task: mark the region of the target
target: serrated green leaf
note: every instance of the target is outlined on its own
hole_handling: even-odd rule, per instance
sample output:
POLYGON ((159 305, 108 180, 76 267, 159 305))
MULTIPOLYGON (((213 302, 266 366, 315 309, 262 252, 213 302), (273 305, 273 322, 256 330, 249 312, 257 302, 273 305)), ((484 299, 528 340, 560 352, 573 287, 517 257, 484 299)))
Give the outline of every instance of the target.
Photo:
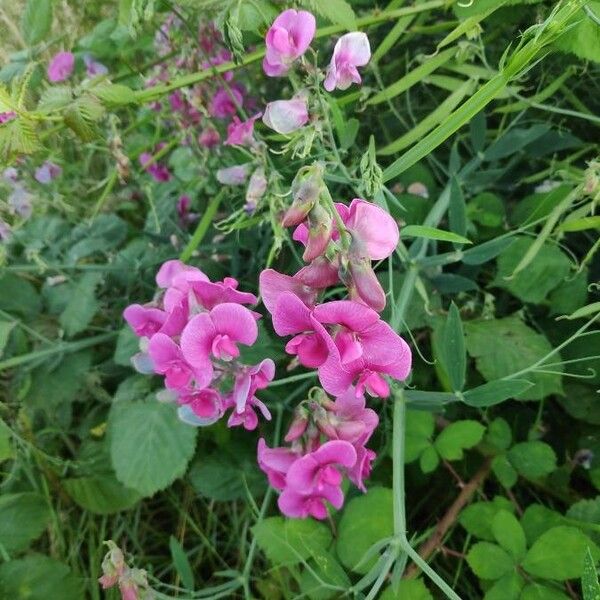
POLYGON ((514 467, 522 476, 533 479, 544 477, 553 471, 556 467, 556 456, 553 449, 546 443, 539 441, 529 441, 520 443, 515 445, 509 450, 507 455, 509 460, 514 467))
POLYGON ((460 460, 463 456, 463 450, 470 448, 478 444, 481 440, 485 431, 485 427, 476 421, 470 420, 463 420, 452 423, 445 428, 436 439, 434 444, 436 449, 442 457, 448 460, 460 460))
POLYGON ((406 416, 405 453, 405 462, 408 463, 418 459, 422 452, 431 445, 431 440, 435 427, 434 419, 431 413, 423 411, 418 411, 408 410, 406 416))
POLYGON ((514 508, 510 501, 500 495, 491 502, 476 502, 465 508, 461 513, 459 517, 459 522, 466 530, 470 534, 487 541, 494 541, 494 536, 491 527, 492 520, 496 513, 501 510, 505 510, 512 511, 514 508))
POLYGON ((517 472, 508 459, 505 454, 501 454, 493 458, 491 466, 493 473, 504 487, 508 489, 512 488, 518 482, 518 474, 517 472))
POLYGON ((590 548, 588 547, 585 554, 583 571, 581 581, 583 596, 583 600, 600 600, 600 585, 598 579, 598 575, 596 567, 596 562, 593 557, 590 548))
POLYGON ((420 456, 419 463, 420 468, 422 472, 426 474, 431 473, 436 470, 439 465, 440 459, 439 455, 435 447, 429 444, 425 449, 420 456))
POLYGON ((516 517, 511 512, 504 510, 500 510, 494 516, 492 522, 492 532, 497 543, 507 552, 511 555, 515 562, 519 562, 524 557, 526 550, 526 540, 524 531, 516 517))
POLYGON ((580 10, 572 19, 573 27, 558 38, 555 45, 561 50, 565 52, 570 52, 583 59, 600 62, 600 27, 597 22, 600 17, 600 3, 596 0, 590 0, 586 5, 587 11, 584 9, 580 10))
POLYGON ((472 546, 467 555, 466 560, 473 572, 482 579, 493 580, 497 580, 511 571, 514 567, 514 563, 509 554, 498 545, 487 542, 478 542, 472 546))
POLYGON ((44 40, 44 39, 50 32, 53 14, 52 5, 52 0, 27 0, 21 16, 21 30, 24 38, 29 46, 33 46, 44 40))
POLYGON ((139 492, 144 496, 150 496, 171 484, 174 480, 183 475, 194 452, 197 430, 179 420, 174 406, 152 400, 138 402, 121 402, 112 406, 108 423, 108 431, 112 464, 117 478, 122 484, 139 492))
POLYGON ((569 600, 570 597, 558 590, 539 583, 531 583, 526 586, 523 589, 519 600, 569 600))
POLYGON ((69 495, 78 505, 94 514, 106 515, 116 513, 131 508, 141 499, 141 495, 136 491, 124 486, 111 476, 102 476, 82 477, 63 480, 61 484, 69 495))
POLYGON ((135 92, 125 85, 112 83, 104 81, 91 88, 91 92, 101 100, 108 105, 117 106, 132 104, 136 102, 135 92))
POLYGON ((329 0, 325 2, 321 0, 302 0, 302 4, 324 17, 332 23, 340 25, 344 27, 349 31, 353 31, 357 29, 356 21, 356 17, 351 5, 345 0, 329 0))
POLYGON ((69 301, 59 318, 60 323, 69 337, 81 332, 88 326, 99 308, 99 304, 96 295, 96 289, 102 279, 102 273, 98 272, 86 272, 72 287, 69 301))
POLYGON ((66 85, 54 85, 44 90, 41 95, 36 109, 41 112, 49 112, 63 109, 64 108, 69 105, 73 98, 72 89, 66 85))
POLYGON ((516 572, 509 572, 496 581, 487 591, 483 599, 484 600, 520 600, 521 590, 525 582, 523 578, 516 572))
POLYGON ((421 579, 403 579, 398 582, 397 586, 391 586, 386 589, 380 597, 380 600, 433 600, 433 596, 425 584, 421 579))
POLYGON ((508 449, 512 441, 512 432, 510 426, 506 420, 501 417, 496 417, 489 425, 484 439, 485 443, 490 445, 498 450, 504 450, 508 449))

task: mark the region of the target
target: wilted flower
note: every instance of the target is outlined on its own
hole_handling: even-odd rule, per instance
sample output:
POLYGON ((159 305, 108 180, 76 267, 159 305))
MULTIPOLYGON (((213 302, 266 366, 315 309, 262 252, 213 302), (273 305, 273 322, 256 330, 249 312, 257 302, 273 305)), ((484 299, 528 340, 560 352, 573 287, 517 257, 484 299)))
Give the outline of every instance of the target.
POLYGON ((283 134, 288 134, 293 132, 306 124, 309 118, 306 98, 297 96, 290 100, 280 100, 268 103, 262 119, 264 124, 278 133, 283 134))
POLYGON ((32 195, 19 184, 14 186, 12 191, 8 198, 8 204, 12 212, 24 218, 30 218, 32 211, 32 195))
POLYGON ((330 92, 337 88, 343 90, 347 89, 353 82, 359 84, 361 83, 361 77, 357 69, 358 66, 364 66, 369 62, 371 55, 370 46, 366 34, 359 32, 353 32, 344 35, 338 40, 335 46, 324 84, 325 89, 330 92))
POLYGON ((265 40, 266 44, 266 53, 263 63, 263 69, 268 76, 280 76, 286 74, 294 60, 295 60, 305 53, 315 35, 316 23, 314 16, 308 11, 297 11, 293 9, 288 9, 280 14, 275 20, 267 32, 265 40))
POLYGON ((248 166, 244 164, 242 165, 237 165, 220 169, 216 172, 216 177, 219 182, 226 185, 240 185, 244 184, 248 176, 248 166))
POLYGON ((74 55, 70 52, 58 52, 52 59, 47 70, 48 80, 53 83, 61 82, 69 78, 73 72, 75 61, 74 55))

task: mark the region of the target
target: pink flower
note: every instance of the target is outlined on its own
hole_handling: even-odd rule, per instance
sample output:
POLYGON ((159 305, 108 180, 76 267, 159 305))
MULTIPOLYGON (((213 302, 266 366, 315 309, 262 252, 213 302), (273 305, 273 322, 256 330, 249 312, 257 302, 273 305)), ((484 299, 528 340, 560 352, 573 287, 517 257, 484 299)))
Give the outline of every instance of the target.
POLYGON ((47 70, 47 75, 50 82, 54 83, 61 82, 69 78, 73 72, 75 60, 74 55, 69 52, 58 52, 52 59, 47 70))
POLYGON ((260 469, 267 475, 270 485, 279 490, 283 490, 285 486, 286 478, 287 473, 290 467, 299 457, 298 453, 288 448, 283 447, 273 448, 269 448, 263 438, 260 438, 258 442, 257 458, 260 469))
POLYGON ((171 178, 170 172, 167 167, 155 161, 153 155, 147 152, 143 152, 139 157, 139 162, 143 169, 147 172, 158 182, 168 182, 171 178))
POLYGON ((225 185, 243 185, 248 177, 248 170, 247 165, 243 164, 219 169, 216 174, 216 177, 219 182, 225 185))
POLYGON ((281 511, 285 516, 304 518, 310 515, 318 519, 323 519, 327 517, 327 509, 325 501, 329 502, 336 508, 341 508, 344 498, 341 488, 342 476, 337 467, 351 468, 355 463, 357 458, 355 449, 350 443, 340 440, 336 440, 327 442, 314 451, 298 459, 289 467, 285 480, 286 485, 279 498, 278 504, 281 511))
POLYGON ((157 286, 164 289, 177 284, 181 286, 181 280, 189 281, 196 280, 209 281, 208 277, 200 270, 195 267, 187 265, 179 260, 169 260, 162 264, 155 278, 157 286))
POLYGON ((138 337, 151 337, 161 329, 167 319, 167 313, 157 308, 143 306, 139 304, 132 304, 125 309, 123 314, 124 318, 138 337))
POLYGON ((246 201, 244 207, 245 211, 251 214, 256 210, 258 203, 265 193, 267 189, 268 182, 263 167, 258 167, 251 175, 245 197, 246 201))
POLYGON ((41 166, 36 169, 35 174, 35 178, 39 183, 43 184, 47 184, 57 177, 61 175, 62 171, 61 167, 50 161, 45 161, 41 166))
POLYGON ((291 292, 301 300, 303 304, 309 307, 314 306, 317 294, 317 291, 306 285, 298 279, 278 272, 272 269, 264 269, 259 276, 259 285, 262 302, 270 313, 274 314, 279 297, 285 292, 291 292))
POLYGON ((315 34, 316 24, 314 16, 306 11, 297 11, 293 9, 288 9, 280 14, 275 20, 266 35, 266 55, 263 61, 263 69, 268 76, 280 76, 286 74, 293 61, 303 55, 308 48, 315 34))
POLYGON ((8 111, 6 112, 0 112, 0 125, 1 125, 10 121, 16 118, 17 117, 17 113, 13 111, 8 111))
POLYGON ((251 146, 254 144, 254 139, 253 134, 255 121, 261 116, 261 112, 242 122, 238 117, 234 115, 232 121, 228 126, 228 134, 225 145, 251 146))
POLYGON ((264 124, 278 133, 283 134, 290 134, 306 124, 309 120, 307 102, 305 98, 298 96, 290 100, 278 100, 267 104, 262 119, 264 124))
POLYGON ((200 370, 195 370, 184 358, 180 347, 168 336, 163 333, 157 332, 150 340, 148 347, 148 351, 154 367, 154 371, 165 376, 165 385, 168 389, 183 390, 189 387, 192 381, 195 381, 196 385, 201 388, 209 384, 210 380, 205 372, 200 370))
POLYGON ((202 313, 197 315, 190 320, 184 329, 181 336, 181 346, 184 357, 188 363, 198 370, 206 370, 206 378, 213 376, 213 365, 210 357, 224 361, 230 361, 238 357, 240 353, 237 344, 253 345, 258 335, 258 330, 255 318, 252 312, 239 304, 229 303, 223 303, 216 306, 208 313, 202 313))
POLYGON ((220 139, 220 135, 218 131, 211 127, 206 127, 201 133, 198 137, 198 141, 200 145, 207 148, 211 148, 219 144, 220 139))
POLYGON ((181 405, 178 410, 178 415, 181 420, 191 425, 198 426, 207 426, 213 424, 223 416, 225 408, 221 395, 214 389, 208 388, 189 392, 179 396, 178 401, 181 405))
POLYGON ((339 396, 345 393, 352 384, 356 381, 356 394, 361 395, 366 389, 372 396, 389 397, 389 387, 382 375, 386 374, 397 380, 405 380, 410 372, 412 358, 410 349, 404 340, 394 332, 388 324, 380 320, 378 314, 373 310, 357 302, 349 301, 333 301, 316 307, 313 313, 316 320, 323 324, 334 327, 333 336, 323 338, 328 346, 328 358, 319 368, 319 379, 324 389, 331 394, 339 396))
POLYGON ((334 48, 333 54, 324 84, 325 89, 330 92, 337 88, 343 90, 347 89, 353 82, 359 84, 361 83, 361 77, 357 69, 360 66, 364 66, 369 62, 371 55, 370 46, 366 34, 359 32, 352 32, 344 35, 338 40, 334 48))
POLYGON ((89 77, 93 77, 107 74, 108 70, 106 66, 99 62, 93 59, 93 58, 90 54, 86 54, 83 58, 84 62, 86 66, 86 72, 89 77))
POLYGON ((226 118, 235 114, 240 106, 241 108, 243 104, 243 89, 238 85, 233 85, 228 88, 230 89, 219 88, 212 98, 209 111, 213 117, 222 118, 226 118))

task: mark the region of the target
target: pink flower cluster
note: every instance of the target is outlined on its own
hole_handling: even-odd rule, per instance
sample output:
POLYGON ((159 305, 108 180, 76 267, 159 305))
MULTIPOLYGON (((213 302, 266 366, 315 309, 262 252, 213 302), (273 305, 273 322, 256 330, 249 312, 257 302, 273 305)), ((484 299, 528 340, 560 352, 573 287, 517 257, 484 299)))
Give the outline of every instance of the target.
POLYGON ((134 366, 141 372, 153 372, 163 376, 168 397, 178 401, 180 419, 194 425, 207 426, 219 420, 228 409, 232 409, 227 426, 241 426, 250 431, 258 426, 257 410, 268 421, 271 417, 268 409, 255 395, 257 391, 266 387, 273 378, 275 369, 273 361, 267 358, 257 365, 250 366, 239 363, 240 350, 237 345, 253 346, 258 336, 257 314, 244 305, 257 303, 257 299, 253 294, 239 291, 237 280, 229 277, 220 282, 213 282, 201 271, 174 259, 163 264, 156 276, 156 283, 161 290, 153 302, 145 305, 133 304, 124 309, 124 318, 141 341, 142 352, 133 358, 134 366))
POLYGON ((284 440, 292 444, 288 447, 268 448, 264 440, 260 439, 258 445, 258 464, 267 476, 271 485, 281 492, 278 502, 281 512, 288 517, 305 518, 310 516, 323 520, 328 514, 326 502, 338 509, 343 505, 344 497, 341 487, 344 473, 361 491, 366 491, 363 480, 370 475, 372 463, 377 454, 365 446, 378 424, 377 414, 371 409, 365 407, 365 397, 351 388, 333 402, 324 395, 308 401, 297 409, 295 418, 284 440))

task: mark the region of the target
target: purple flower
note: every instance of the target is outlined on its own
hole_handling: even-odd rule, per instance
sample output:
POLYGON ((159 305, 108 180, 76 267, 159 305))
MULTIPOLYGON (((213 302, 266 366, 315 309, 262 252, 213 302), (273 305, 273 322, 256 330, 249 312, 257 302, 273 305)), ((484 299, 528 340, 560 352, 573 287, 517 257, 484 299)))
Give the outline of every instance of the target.
POLYGON ((61 175, 62 171, 61 167, 50 161, 45 161, 41 166, 36 169, 35 174, 35 178, 39 183, 43 184, 47 184, 57 177, 61 175))
POLYGON ((47 70, 47 75, 50 82, 54 83, 61 82, 69 78, 73 72, 75 61, 74 55, 70 52, 58 52, 52 59, 47 70))
POLYGON ((17 113, 13 111, 8 111, 6 112, 0 112, 0 125, 1 125, 10 121, 16 118, 17 117, 17 113))
POLYGON ((260 113, 242 122, 237 116, 233 116, 233 120, 228 126, 228 134, 225 145, 251 146, 254 144, 254 139, 253 134, 255 121, 262 115, 260 113))
POLYGON ((290 134, 306 124, 309 118, 308 111, 307 102, 305 98, 298 96, 290 100, 280 100, 268 103, 265 109, 262 120, 268 127, 281 134, 290 134))
POLYGON ((212 98, 209 110, 211 116, 219 118, 226 118, 235 115, 239 107, 242 107, 244 98, 243 93, 243 89, 238 85, 233 85, 228 88, 230 89, 219 88, 212 98))
POLYGON ((33 207, 32 206, 32 195, 17 182, 8 198, 8 203, 12 212, 26 219, 31 215, 33 207))
POLYGON ((211 148, 219 144, 220 139, 220 135, 218 131, 211 127, 207 127, 202 131, 198 137, 198 143, 202 146, 207 148, 211 148))
POLYGON ((275 20, 266 35, 266 53, 263 63, 263 69, 268 76, 281 76, 287 73, 292 63, 306 52, 315 34, 316 26, 315 18, 310 12, 288 9, 280 14, 275 20))
POLYGON ((164 165, 157 162, 153 159, 153 155, 147 152, 143 152, 139 157, 139 162, 142 167, 148 173, 158 182, 170 182, 171 176, 169 169, 164 165))
POLYGON ((84 62, 86 66, 86 72, 88 77, 92 77, 104 75, 108 74, 108 68, 103 64, 97 61, 89 54, 85 54, 83 58, 84 62))
POLYGON ((357 69, 360 66, 364 66, 369 62, 371 55, 370 46, 366 34, 359 32, 353 32, 344 35, 338 40, 335 46, 324 84, 325 89, 330 92, 337 88, 343 90, 347 89, 353 82, 359 84, 361 83, 361 77, 357 69))

